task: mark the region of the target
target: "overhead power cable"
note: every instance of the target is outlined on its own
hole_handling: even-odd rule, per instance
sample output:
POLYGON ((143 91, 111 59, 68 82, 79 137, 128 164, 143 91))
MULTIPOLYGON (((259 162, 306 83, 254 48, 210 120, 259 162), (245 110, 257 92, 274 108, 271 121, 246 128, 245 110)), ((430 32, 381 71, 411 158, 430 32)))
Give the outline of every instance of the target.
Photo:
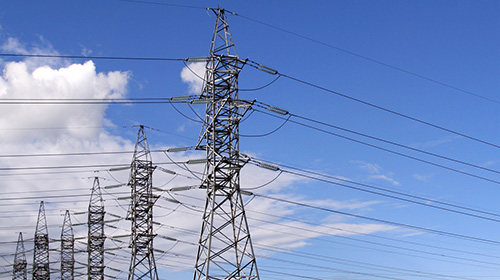
MULTIPOLYGON (((481 143, 498 148, 500 148, 500 145, 489 142, 469 135, 434 124, 390 109, 347 95, 295 77, 281 73, 269 67, 265 67, 257 62, 248 59, 247 65, 264 71, 273 75, 278 75, 289 79, 351 100, 383 111, 441 130, 481 143)), ((156 99, 153 98, 149 99, 112 99, 106 100, 102 99, 98 100, 82 99, 66 100, 58 99, 60 101, 47 99, 8 99, 0 100, 0 104, 137 104, 146 104, 169 103, 175 100, 171 100, 159 98, 156 99)), ((189 61, 189 58, 184 59, 162 58, 119 57, 101 57, 97 56, 93 57, 77 56, 46 55, 42 54, 0 54, 0 56, 29 57, 49 57, 72 58, 114 59, 147 60, 166 60, 189 61)))
MULTIPOLYGON (((295 256, 311 259, 316 262, 321 261, 337 264, 341 264, 349 266, 353 266, 359 268, 368 268, 380 271, 397 273, 398 276, 416 276, 425 277, 428 279, 441 279, 441 277, 449 277, 455 279, 473 280, 470 278, 433 273, 422 271, 412 270, 400 268, 386 266, 378 264, 373 264, 357 261, 349 260, 309 253, 285 250, 273 246, 269 246, 259 246, 260 249, 277 253, 295 256)), ((353 273, 353 272, 341 269, 332 268, 326 266, 282 259, 283 258, 268 257, 271 259, 281 262, 285 262, 297 265, 320 268, 329 270, 338 271, 349 273, 353 273)), ((356 272, 355 274, 367 275, 371 276, 376 275, 371 273, 362 273, 356 272)), ((397 279, 404 280, 401 278, 395 278, 386 276, 385 279, 397 279)))
POLYGON ((207 10, 211 8, 206 7, 189 5, 175 4, 166 3, 160 2, 151 1, 131 0, 119 0, 117 1, 123 2, 127 2, 141 4, 157 5, 159 6, 178 7, 183 8, 198 9, 207 10))
MULTIPOLYGON (((9 201, 14 200, 27 200, 32 199, 39 200, 44 199, 63 198, 85 197, 87 197, 91 195, 87 193, 85 194, 80 194, 60 195, 55 195, 39 196, 35 196, 29 197, 31 196, 15 197, 4 197, 0 198, 0 200, 5 200, 9 201)), ((115 193, 111 193, 114 195, 122 195, 129 194, 129 192, 119 192, 115 193)))
MULTIPOLYGON (((272 225, 276 225, 289 229, 285 231, 279 231, 268 226, 256 227, 267 231, 288 235, 298 236, 307 239, 311 236, 296 234, 300 231, 304 231, 309 233, 313 232, 322 235, 330 236, 358 242, 366 243, 372 245, 382 246, 400 250, 404 250, 417 253, 448 258, 480 264, 489 265, 488 267, 475 264, 467 264, 467 265, 485 268, 491 268, 491 265, 498 266, 497 262, 490 262, 444 254, 440 253, 419 250, 392 245, 346 236, 334 234, 332 231, 338 231, 353 234, 382 238, 391 242, 401 242, 408 243, 412 245, 416 245, 427 246, 436 249, 435 247, 424 244, 416 244, 412 242, 404 241, 386 237, 381 237, 376 235, 363 233, 314 223, 298 219, 279 216, 264 212, 253 210, 249 210, 248 212, 256 213, 261 215, 303 223, 323 228, 327 231, 321 231, 315 230, 305 227, 298 226, 260 219, 250 216, 249 219, 272 225)), ((475 255, 478 256, 485 256, 481 254, 475 254, 471 252, 459 251, 439 247, 437 249, 450 250, 456 253, 457 252, 475 255)), ((340 244, 361 248, 380 251, 380 249, 376 249, 369 247, 359 246, 343 243, 340 244)), ((392 251, 382 251, 384 252, 415 257, 415 255, 410 255, 392 251)), ((340 243, 338 242, 334 242, 328 239, 324 239, 316 237, 315 239, 330 243, 340 243)), ((194 211, 188 212, 178 210, 180 213, 194 215, 194 211)), ((185 208, 196 207, 195 205, 187 204, 181 201, 180 204, 190 206, 185 208)), ((499 258, 494 256, 488 256, 486 257, 499 258)), ((171 208, 165 207, 165 209, 172 210, 171 208)), ((457 263, 448 260, 446 262, 457 263)), ((422 258, 428 258, 428 255, 422 258)), ((185 196, 188 197, 193 198, 195 197, 185 196)), ((464 263, 460 263, 459 264, 464 265, 464 263)))
POLYGON ((269 162, 251 158, 252 162, 262 168, 262 162, 271 166, 280 166, 275 171, 285 172, 294 175, 327 183, 347 188, 387 197, 428 207, 468 216, 496 222, 500 222, 500 214, 488 211, 481 210, 452 203, 444 202, 434 199, 405 193, 398 191, 358 182, 352 180, 340 178, 337 176, 321 173, 316 171, 297 168, 287 165, 269 162), (481 214, 492 216, 498 218, 493 218, 482 216, 481 214), (462 210, 457 210, 448 208, 446 207, 452 207, 462 210), (468 211, 477 213, 479 214, 473 214, 463 211, 468 211), (429 205, 428 201, 432 201, 433 203, 429 205), (433 205, 434 204, 442 205, 441 206, 433 205), (320 177, 325 178, 327 179, 321 179, 320 177))
MULTIPOLYGON (((390 245, 358 239, 351 237, 335 235, 335 237, 347 239, 370 244, 374 244, 380 246, 385 246, 398 249, 407 250, 414 252, 444 257, 465 261, 490 265, 495 263, 464 258, 447 255, 440 253, 435 253, 401 247, 399 246, 390 245)), ((370 236, 380 238, 394 242, 394 241, 406 243, 413 245, 426 246, 435 249, 449 250, 454 252, 470 254, 496 258, 495 256, 490 256, 468 252, 428 245, 405 241, 403 240, 398 240, 386 237, 383 237, 371 234, 367 234, 370 236)), ((317 226, 325 227, 329 233, 332 229, 335 230, 345 231, 354 234, 366 234, 349 230, 344 230, 337 228, 333 228, 329 226, 319 225, 304 221, 291 218, 279 217, 295 221, 303 222, 309 224, 317 226)), ((285 227, 292 229, 292 232, 299 230, 308 230, 302 228, 284 224, 249 217, 251 220, 255 220, 285 227)), ((278 217, 278 216, 267 213, 256 211, 248 211, 251 212, 257 212, 257 213, 269 216, 278 217)), ((193 214, 193 212, 186 212, 180 211, 183 213, 189 214, 193 214)), ((182 195, 193 199, 197 198, 189 196, 185 195, 182 195)), ((197 207, 193 205, 189 205, 188 210, 191 207, 197 207)), ((186 204, 183 202, 179 202, 177 203, 186 204)), ((182 194, 176 193, 177 196, 182 194)), ((263 227, 267 230, 269 228, 263 227)), ((321 232, 321 234, 328 234, 321 232)))
POLYGON ((371 62, 400 72, 425 80, 472 96, 491 102, 498 104, 500 104, 500 101, 484 96, 468 90, 463 89, 458 87, 418 73, 411 71, 368 57, 328 43, 294 32, 271 24, 246 16, 233 12, 232 14, 248 20, 280 31, 289 34, 306 40, 329 48, 337 50, 355 57, 357 57, 371 62))
MULTIPOLYGON (((266 245, 266 246, 261 245, 260 248, 267 248, 271 251, 293 255, 314 260, 318 260, 341 264, 345 264, 357 267, 375 266, 377 270, 388 271, 398 271, 402 274, 408 275, 408 273, 418 275, 426 275, 430 279, 442 279, 436 277, 452 277, 455 279, 469 279, 469 278, 457 276, 457 277, 449 275, 440 274, 409 270, 395 267, 383 266, 344 259, 338 258, 332 258, 328 256, 316 254, 311 254, 298 251, 294 250, 282 249, 278 250, 279 248, 266 245)), ((195 244, 191 242, 169 237, 164 236, 165 239, 183 243, 195 246, 195 244)), ((283 225, 281 226, 293 228, 295 230, 299 229, 299 228, 288 226, 290 225, 283 225)), ((308 265, 307 263, 301 262, 297 262, 298 265, 308 265)), ((482 263, 481 261, 477 261, 468 259, 462 259, 464 260, 482 263)), ((280 261, 284 260, 281 258, 274 258, 270 258, 280 261)), ((191 235, 196 235, 196 232, 187 232, 191 235)), ((180 230, 182 229, 176 227, 172 227, 172 229, 176 229, 180 230)), ((483 263, 488 264, 492 264, 496 265, 496 263, 491 263, 485 262, 483 263)), ((192 212, 184 212, 182 213, 193 214, 192 212)), ((267 222, 273 224, 279 224, 274 222, 267 222)), ((333 269, 331 268, 326 269, 331 270, 333 269)), ((435 255, 444 256, 439 254, 435 255)))
MULTIPOLYGON (((449 167, 445 165, 436 163, 413 156, 392 150, 379 146, 365 142, 336 133, 304 123, 289 119, 256 109, 252 109, 261 113, 269 115, 283 120, 292 123, 328 134, 351 141, 360 144, 381 150, 387 152, 411 159, 417 161, 438 167, 451 171, 486 181, 492 183, 496 184, 500 184, 500 181, 491 179, 483 176, 478 175, 455 168, 449 167)), ((446 157, 422 151, 424 153, 459 163, 489 171, 491 172, 498 173, 498 171, 482 167, 472 164, 461 161, 456 160, 446 157)), ((380 139, 379 141, 388 142, 390 141, 380 139)), ((371 136, 368 138, 372 138, 371 136)))
MULTIPOLYGON (((7 158, 30 157, 58 157, 65 156, 63 157, 72 156, 84 156, 101 155, 105 155, 128 154, 132 154, 135 152, 133 151, 103 151, 101 152, 86 152, 64 153, 51 153, 29 154, 6 154, 0 155, 0 158, 7 158)), ((149 152, 154 153, 161 153, 168 152, 168 150, 152 150, 149 152)))
POLYGON ((94 56, 72 55, 62 55, 40 54, 24 54, 4 53, 0 53, 0 57, 23 57, 46 58, 54 58, 77 59, 85 59, 108 60, 125 60, 148 61, 183 61, 187 59, 181 58, 174 58, 152 57, 140 57, 118 56, 94 56))
POLYGON ((184 103, 188 102, 187 98, 193 98, 190 96, 186 96, 186 100, 176 100, 176 97, 166 98, 120 98, 98 99, 89 98, 85 99, 50 99, 52 98, 34 99, 32 98, 26 99, 6 98, 0 99, 0 104, 5 105, 90 105, 105 104, 109 105, 114 104, 161 104, 180 103, 184 103))
POLYGON ((426 232, 438 235, 447 236, 455 238, 484 243, 493 245, 500 246, 500 241, 482 238, 466 235, 443 231, 402 223, 390 221, 382 219, 349 213, 332 209, 331 208, 316 206, 305 203, 294 201, 276 197, 260 194, 253 193, 252 195, 263 198, 276 201, 312 209, 333 213, 351 217, 358 218, 375 222, 382 223, 399 227, 412 229, 423 232, 426 232))
MULTIPOLYGON (((355 131, 338 126, 322 121, 317 120, 307 117, 296 114, 286 111, 288 116, 285 121, 286 123, 290 117, 294 117, 300 119, 313 123, 321 125, 339 130, 367 138, 395 146, 428 155, 442 159, 465 165, 493 173, 500 174, 500 171, 488 168, 467 162, 449 157, 426 151, 384 139, 355 131)), ((253 103, 254 105, 272 112, 271 110, 273 106, 258 101, 253 103)), ((259 110, 258 112, 265 113, 259 110)), ((283 116, 278 118, 283 119, 283 116)))
MULTIPOLYGON (((374 59, 369 57, 334 45, 317 39, 312 38, 290 30, 247 16, 234 12, 228 11, 226 10, 227 13, 262 25, 288 34, 312 42, 347 54, 397 71, 437 84, 484 100, 498 104, 500 104, 500 101, 458 87, 418 73, 374 59)), ((150 1, 130 0, 120 0, 118 1, 126 2, 155 5, 195 9, 208 10, 213 8, 207 7, 166 3, 150 1)), ((123 59, 146 60, 157 60, 154 58, 130 58, 126 57, 123 59)), ((159 58, 158 60, 174 60, 184 61, 184 59, 171 59, 159 58)), ((100 59, 100 57, 96 57, 93 59, 100 59)), ((86 58, 84 57, 74 57, 77 58, 86 58)), ((112 59, 119 59, 118 57, 112 59)))
MULTIPOLYGON (((122 164, 118 163, 116 164, 100 164, 78 165, 44 166, 34 166, 12 167, 4 167, 0 168, 0 171, 4 171, 27 170, 43 170, 64 169, 69 169, 92 168, 102 168, 115 167, 110 169, 111 171, 117 171, 122 168, 126 168, 130 167, 130 164, 122 164), (115 168, 119 168, 117 169, 115 170, 115 168)), ((197 160, 190 160, 183 162, 161 162, 155 163, 156 165, 185 164, 200 164, 205 162, 200 162, 196 159, 197 160)))
POLYGON ((343 93, 338 92, 316 84, 285 74, 279 73, 279 75, 289 79, 323 91, 331 93, 336 95, 368 106, 404 118, 426 125, 437 129, 475 141, 484 144, 497 148, 500 148, 500 145, 471 136, 460 132, 437 125, 427 121, 422 120, 418 118, 398 112, 394 110, 390 109, 356 98, 343 93))
MULTIPOLYGON (((354 232, 340 228, 322 225, 294 219, 289 219, 292 220, 299 221, 299 222, 324 228, 328 230, 327 232, 315 230, 298 226, 284 224, 253 218, 249 218, 249 219, 258 221, 287 228, 292 230, 279 231, 275 229, 271 229, 268 227, 259 227, 263 230, 270 231, 287 235, 297 236, 306 239, 311 238, 306 234, 297 234, 297 232, 302 231, 309 233, 313 232, 318 234, 357 242, 366 243, 372 245, 381 246, 399 250, 407 251, 420 254, 424 254, 427 256, 410 255, 412 254, 398 252, 396 251, 382 250, 378 248, 369 247, 347 243, 338 242, 323 238, 315 237, 315 240, 322 241, 322 242, 339 244, 381 252, 394 254, 400 256, 420 257, 419 258, 429 259, 429 255, 444 258, 469 262, 471 263, 466 263, 440 259, 432 259, 438 261, 484 268, 492 268, 491 264, 497 268, 498 264, 497 262, 491 262, 461 257, 439 253, 420 250, 399 246, 369 241, 362 239, 331 233, 332 228, 336 232, 347 232, 365 236, 365 233, 358 232, 354 232)), ((375 235, 369 235, 373 237, 379 237, 375 235)), ((399 240, 393 239, 392 241, 401 241, 399 240)))

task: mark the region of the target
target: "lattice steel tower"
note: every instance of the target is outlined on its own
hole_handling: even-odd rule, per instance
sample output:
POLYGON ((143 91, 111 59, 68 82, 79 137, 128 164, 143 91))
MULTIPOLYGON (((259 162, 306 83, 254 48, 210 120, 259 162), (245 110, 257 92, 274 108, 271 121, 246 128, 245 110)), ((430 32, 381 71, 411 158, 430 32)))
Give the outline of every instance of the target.
POLYGON ((88 280, 104 280, 104 244, 105 240, 104 229, 104 216, 105 214, 103 201, 98 177, 95 177, 90 199, 88 215, 88 280))
POLYGON ((200 98, 211 101, 206 108, 206 114, 203 129, 197 147, 202 148, 205 144, 208 161, 202 186, 207 192, 194 275, 194 280, 223 279, 240 279, 244 280, 259 279, 256 261, 240 188, 240 170, 247 160, 239 154, 239 123, 249 107, 249 103, 238 100, 238 75, 246 61, 241 59, 237 56, 225 13, 223 9, 212 10, 217 16, 217 20, 206 67, 204 87, 200 98))
POLYGON ((24 244, 23 239, 22 232, 20 232, 19 235, 17 243, 16 249, 13 266, 13 275, 12 279, 15 280, 27 280, 27 263, 24 244))
POLYGON ((131 237, 130 248, 132 249, 128 280, 146 279, 157 280, 158 276, 153 251, 153 240, 155 236, 153 232, 153 207, 157 197, 153 195, 152 188, 152 174, 155 168, 153 167, 149 147, 144 130, 144 126, 140 126, 135 147, 135 151, 131 165, 131 171, 129 183, 131 187, 131 204, 128 217, 131 221, 131 237))
POLYGON ((74 255, 74 235, 69 211, 66 210, 62 229, 61 234, 61 280, 74 280, 74 266, 75 262, 74 255))
POLYGON ((34 239, 33 268, 32 280, 46 280, 50 279, 49 260, 49 245, 48 230, 45 213, 44 207, 44 203, 42 200, 40 204, 37 223, 36 228, 34 239))

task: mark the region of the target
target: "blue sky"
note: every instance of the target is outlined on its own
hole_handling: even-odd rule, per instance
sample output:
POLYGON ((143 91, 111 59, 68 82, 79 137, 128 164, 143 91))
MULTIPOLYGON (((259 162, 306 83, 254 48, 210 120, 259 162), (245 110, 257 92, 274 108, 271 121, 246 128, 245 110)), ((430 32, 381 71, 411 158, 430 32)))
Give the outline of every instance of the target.
MULTIPOLYGON (((310 205, 317 209, 256 197, 247 204, 249 222, 258 257, 261 279, 409 279, 496 279, 500 276, 498 232, 498 209, 500 157, 497 125, 500 102, 500 3, 496 1, 251 1, 162 1, 143 3, 120 1, 20 1, 0 3, 0 53, 130 57, 179 58, 207 56, 215 20, 214 15, 199 7, 221 7, 238 15, 227 15, 238 55, 272 68, 285 75, 330 90, 326 91, 282 76, 262 90, 248 91, 270 83, 277 77, 246 66, 239 76, 240 98, 277 106, 299 116, 325 123, 330 127, 293 117, 274 133, 259 137, 279 127, 286 121, 255 111, 241 125, 240 151, 257 159, 269 161, 287 171, 300 170, 301 175, 326 174, 354 188, 376 187, 411 196, 422 204, 383 196, 299 176, 265 170, 249 164, 242 172, 243 188, 260 187, 252 192, 310 205), (471 137, 469 139, 422 123, 422 121, 471 137), (332 133, 380 147, 376 148, 337 136, 332 133), (295 121, 328 131, 327 133, 299 125, 295 121), (323 209, 373 218, 363 219, 323 209), (370 135, 372 139, 349 133, 345 130, 370 135), (435 208, 471 213, 474 217, 435 208), (389 145, 387 141, 414 149, 389 145)), ((45 200, 53 248, 57 248, 64 210, 85 211, 93 176, 100 176, 102 186, 127 182, 127 171, 112 173, 103 168, 62 169, 64 173, 46 174, 60 169, 5 170, 15 167, 128 164, 131 154, 111 155, 37 157, 33 155, 55 153, 133 151, 138 123, 153 128, 146 131, 152 150, 195 145, 202 125, 191 120, 203 113, 203 106, 180 104, 86 105, 2 105, 0 117, 0 155, 30 155, 26 157, 0 157, 1 177, 0 189, 10 200, 0 200, 1 278, 6 280, 18 231, 32 239, 39 200, 45 200), (69 196, 61 198, 47 197, 58 193, 69 196)), ((199 83, 193 75, 180 77, 186 66, 178 61, 13 58, 3 56, 1 62, 0 98, 164 98, 193 94, 186 79, 199 83)), ((182 205, 162 200, 156 212, 159 236, 175 237, 178 242, 157 238, 158 257, 161 279, 189 279, 192 275, 193 253, 201 220, 202 190, 171 193, 182 205)), ((174 154, 152 153, 156 164, 176 170, 181 175, 155 174, 155 186, 166 188, 197 184, 193 175, 166 162, 202 158, 204 153, 186 152, 174 154)), ((124 247, 115 255, 106 255, 107 266, 120 270, 128 269, 126 240, 107 240, 107 248, 124 247)), ((116 199, 128 191, 125 187, 104 194, 109 213, 122 216, 127 203, 116 199)), ((127 232, 128 221, 119 221, 105 231, 111 237, 127 232)), ((74 223, 86 222, 85 215, 74 214, 74 223)), ((77 236, 85 236, 86 228, 74 227, 77 236)), ((107 273, 123 279, 125 274, 109 269, 107 273)), ((59 259, 56 253, 50 253, 54 263, 59 259)), ((188 166, 199 172, 203 166, 188 166)), ((85 263, 84 253, 76 258, 85 263)), ((192 70, 203 68, 191 63, 192 70)))

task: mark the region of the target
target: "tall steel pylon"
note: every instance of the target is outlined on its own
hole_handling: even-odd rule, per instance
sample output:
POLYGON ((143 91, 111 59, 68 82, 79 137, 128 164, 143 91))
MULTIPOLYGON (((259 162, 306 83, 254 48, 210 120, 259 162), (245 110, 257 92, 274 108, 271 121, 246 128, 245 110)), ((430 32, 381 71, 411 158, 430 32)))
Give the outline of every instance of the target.
POLYGON ((152 174, 155 168, 153 168, 149 147, 143 126, 140 126, 137 138, 131 169, 129 184, 131 187, 131 204, 128 217, 131 221, 131 238, 130 247, 132 248, 128 280, 134 280, 145 279, 158 280, 158 275, 153 252, 153 240, 155 236, 153 232, 153 207, 157 197, 153 195, 152 188, 152 174))
POLYGON ((105 214, 103 201, 98 177, 95 177, 91 194, 88 213, 88 280, 104 280, 104 244, 105 240, 104 229, 104 216, 105 214))
POLYGON ((61 234, 61 280, 74 280, 74 266, 75 262, 74 255, 74 235, 69 211, 66 210, 62 229, 61 234))
POLYGON ((20 232, 19 235, 17 243, 16 249, 13 266, 13 275, 12 280, 27 280, 27 263, 24 244, 23 239, 22 232, 20 232))
POLYGON ((240 101, 238 97, 238 75, 246 61, 241 59, 237 56, 225 13, 223 9, 212 10, 217 18, 206 69, 204 86, 200 99, 209 99, 206 109, 204 124, 197 147, 202 148, 204 143, 208 161, 202 186, 207 192, 194 275, 194 280, 223 279, 240 279, 244 280, 259 279, 256 261, 240 188, 240 170, 247 160, 239 154, 239 122, 249 108, 249 103, 240 101))
POLYGON ((41 200, 40 204, 37 223, 34 238, 33 268, 32 280, 46 280, 50 279, 49 258, 49 245, 48 230, 45 213, 44 206, 44 202, 41 200))

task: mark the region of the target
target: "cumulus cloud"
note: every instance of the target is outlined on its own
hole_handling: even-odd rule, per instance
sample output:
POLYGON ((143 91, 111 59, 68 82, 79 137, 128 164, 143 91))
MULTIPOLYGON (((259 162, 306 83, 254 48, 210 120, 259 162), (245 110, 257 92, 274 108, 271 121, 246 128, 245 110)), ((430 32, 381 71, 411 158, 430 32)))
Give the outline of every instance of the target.
MULTIPOLYGON (((12 37, 7 38, 7 40, 0 45, 0 48, 3 52, 17 54, 36 54, 51 55, 56 56, 61 54, 54 49, 51 43, 45 40, 43 36, 39 36, 38 39, 39 39, 37 43, 29 45, 21 41, 16 38, 12 37)), ((55 57, 31 57, 24 59, 24 61, 30 71, 38 67, 43 66, 59 67, 65 65, 71 64, 70 60, 67 60, 55 57)))
MULTIPOLYGON (((7 213, 1 217, 0 224, 5 226, 0 232, 0 239, 7 241, 16 240, 19 231, 23 231, 28 251, 32 246, 32 240, 35 228, 39 201, 44 199, 51 239, 59 237, 64 210, 85 210, 88 204, 87 200, 92 181, 90 177, 104 175, 91 172, 101 164, 125 163, 130 160, 130 155, 107 155, 37 157, 32 155, 48 154, 113 151, 133 151, 133 142, 103 130, 103 124, 109 125, 110 121, 105 118, 107 105, 65 105, 5 104, 1 107, 0 122, 0 175, 1 179, 0 188, 6 199, 0 210, 7 213), (67 168, 71 166, 94 166, 84 170, 67 168)), ((121 71, 98 72, 94 62, 74 63, 58 58, 44 59, 28 58, 22 61, 1 63, 2 73, 0 77, 0 100, 18 99, 30 101, 37 99, 66 99, 113 98, 125 97, 130 73, 121 71)), ((41 37, 39 46, 31 47, 14 38, 9 38, 0 47, 5 52, 24 54, 28 53, 57 54, 41 37)), ((2 255, 13 253, 15 243, 3 248, 2 255)), ((59 244, 55 243, 50 245, 52 249, 57 248, 59 244)), ((74 216, 73 223, 80 219, 87 220, 74 216)), ((85 233, 75 227, 75 232, 85 233)))
POLYGON ((199 94, 202 89, 205 72, 205 63, 201 62, 197 62, 195 63, 191 63, 182 69, 181 74, 181 80, 189 85, 189 92, 192 93, 199 94))
MULTIPOLYGON (((0 79, 0 99, 21 99, 25 100, 44 99, 96 99, 119 98, 125 96, 129 73, 121 72, 97 73, 95 65, 91 60, 81 64, 73 64, 67 67, 56 69, 46 66, 41 66, 30 72, 25 62, 10 62, 4 67, 3 75, 0 79)), ((95 138, 100 130, 82 130, 81 127, 102 127, 107 105, 23 105, 3 105, 2 115, 0 115, 0 126, 10 132, 0 134, 0 142, 30 142, 34 140, 49 139, 55 140, 64 135, 71 135, 83 139, 95 138), (58 130, 40 131, 35 134, 29 128, 45 128, 47 127, 58 128, 58 130)))

